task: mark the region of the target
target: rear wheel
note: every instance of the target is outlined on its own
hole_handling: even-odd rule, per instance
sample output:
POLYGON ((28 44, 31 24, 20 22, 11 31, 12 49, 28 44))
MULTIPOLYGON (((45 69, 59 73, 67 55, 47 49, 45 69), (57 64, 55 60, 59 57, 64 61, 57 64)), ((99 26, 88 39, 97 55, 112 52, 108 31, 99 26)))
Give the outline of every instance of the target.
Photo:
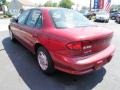
POLYGON ((41 47, 39 47, 37 51, 37 57, 38 63, 42 71, 47 74, 51 74, 54 73, 55 70, 54 67, 52 59, 50 55, 45 48, 41 47))

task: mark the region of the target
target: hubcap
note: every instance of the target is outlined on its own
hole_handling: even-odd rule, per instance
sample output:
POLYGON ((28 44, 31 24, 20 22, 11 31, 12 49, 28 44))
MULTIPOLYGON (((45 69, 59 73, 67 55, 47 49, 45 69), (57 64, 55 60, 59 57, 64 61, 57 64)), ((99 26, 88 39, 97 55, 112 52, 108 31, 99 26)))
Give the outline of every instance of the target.
POLYGON ((38 53, 38 60, 39 66, 40 66, 42 70, 47 70, 48 66, 48 63, 46 55, 41 51, 38 53))

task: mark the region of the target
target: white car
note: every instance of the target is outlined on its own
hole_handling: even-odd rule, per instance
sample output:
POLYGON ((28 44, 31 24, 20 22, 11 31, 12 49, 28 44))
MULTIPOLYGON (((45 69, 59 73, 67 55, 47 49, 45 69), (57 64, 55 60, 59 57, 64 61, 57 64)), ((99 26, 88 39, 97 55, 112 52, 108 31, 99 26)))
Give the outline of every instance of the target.
POLYGON ((107 23, 109 22, 110 14, 104 11, 100 11, 96 13, 95 21, 103 21, 107 23))

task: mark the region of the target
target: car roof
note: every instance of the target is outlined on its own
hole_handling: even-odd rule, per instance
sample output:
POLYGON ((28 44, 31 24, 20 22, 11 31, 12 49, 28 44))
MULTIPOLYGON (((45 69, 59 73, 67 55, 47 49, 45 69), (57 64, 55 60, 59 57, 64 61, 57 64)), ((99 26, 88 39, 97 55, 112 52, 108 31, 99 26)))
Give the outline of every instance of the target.
POLYGON ((31 8, 33 9, 37 9, 46 10, 59 9, 66 9, 68 8, 56 7, 38 7, 36 8, 31 8))
MULTIPOLYGON (((34 9, 38 9, 43 10, 47 10, 47 11, 55 9, 67 9, 67 8, 55 7, 38 7, 36 8, 31 8, 34 9)), ((30 10, 31 10, 31 9, 30 9, 30 10)))

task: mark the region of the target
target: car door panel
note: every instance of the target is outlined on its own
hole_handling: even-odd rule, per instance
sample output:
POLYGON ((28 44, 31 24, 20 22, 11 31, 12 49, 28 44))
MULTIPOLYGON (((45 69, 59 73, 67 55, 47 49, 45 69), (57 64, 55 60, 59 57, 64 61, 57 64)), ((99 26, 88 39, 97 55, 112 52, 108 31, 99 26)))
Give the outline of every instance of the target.
POLYGON ((14 34, 19 41, 24 44, 25 43, 24 40, 24 33, 23 33, 25 25, 26 20, 30 12, 30 10, 27 10, 25 11, 21 14, 20 15, 17 19, 17 22, 13 24, 13 29, 12 29, 14 34))
POLYGON ((29 50, 33 52, 34 51, 34 47, 36 40, 36 38, 38 34, 35 32, 39 30, 39 29, 35 27, 37 21, 40 15, 40 10, 33 10, 29 16, 26 22, 26 25, 24 26, 24 30, 22 30, 22 35, 23 35, 22 39, 25 43, 25 45, 29 50), (33 22, 32 20, 33 17, 33 22), (33 12, 34 12, 34 13, 33 14, 33 12))

